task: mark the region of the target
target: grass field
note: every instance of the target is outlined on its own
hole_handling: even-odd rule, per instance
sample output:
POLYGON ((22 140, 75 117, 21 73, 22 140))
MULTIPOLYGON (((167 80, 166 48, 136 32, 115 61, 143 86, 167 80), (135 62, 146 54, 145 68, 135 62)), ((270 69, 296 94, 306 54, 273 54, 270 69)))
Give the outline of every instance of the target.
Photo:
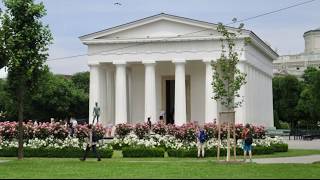
MULTIPOLYGON (((285 157, 289 157, 302 156, 309 155, 320 154, 320 150, 311 150, 289 149, 288 152, 280 152, 267 155, 257 155, 253 157, 258 158, 268 158, 285 157)), ((122 156, 121 151, 114 151, 113 158, 122 158, 122 156)), ((237 156, 238 158, 242 158, 242 156, 237 156)), ((166 153, 165 156, 167 157, 166 153)))
MULTIPOLYGON (((20 162, 14 158, 0 158, 2 160, 9 160, 9 162, 4 162, 0 163, 0 179, 11 178, 247 178, 320 178, 320 164, 270 164, 266 165, 246 163, 247 164, 226 164, 216 163, 214 158, 197 159, 195 158, 119 158, 120 154, 116 153, 114 158, 108 159, 104 159, 100 162, 97 162, 96 159, 89 159, 85 162, 81 162, 77 159, 41 158, 26 158, 20 162)), ((320 150, 291 150, 280 155, 284 156, 315 154, 320 154, 320 150)), ((269 157, 280 157, 279 153, 274 155, 269 155, 269 157)), ((260 157, 268 158, 265 156, 255 156, 260 157)))

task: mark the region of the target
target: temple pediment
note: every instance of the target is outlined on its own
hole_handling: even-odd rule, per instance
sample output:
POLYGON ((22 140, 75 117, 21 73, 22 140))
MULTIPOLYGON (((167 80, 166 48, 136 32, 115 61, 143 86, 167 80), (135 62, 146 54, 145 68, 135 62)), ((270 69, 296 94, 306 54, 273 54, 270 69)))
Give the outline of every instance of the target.
POLYGON ((112 41, 131 40, 152 39, 162 38, 169 37, 175 38, 188 37, 201 37, 220 36, 216 29, 217 25, 211 23, 200 21, 190 19, 166 14, 160 14, 153 16, 149 17, 129 23, 118 26, 90 34, 80 37, 83 42, 98 41, 106 41, 110 40, 112 41))

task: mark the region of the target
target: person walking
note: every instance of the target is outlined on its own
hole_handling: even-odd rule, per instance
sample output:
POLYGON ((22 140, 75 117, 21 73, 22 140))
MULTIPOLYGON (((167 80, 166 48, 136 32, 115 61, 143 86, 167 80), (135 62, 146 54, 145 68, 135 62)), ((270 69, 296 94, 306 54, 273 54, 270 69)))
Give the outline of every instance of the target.
POLYGON ((199 127, 197 133, 197 145, 198 153, 197 157, 200 158, 200 157, 204 158, 205 156, 205 144, 207 137, 206 139, 206 134, 204 129, 201 127, 199 127))
POLYGON ((245 128, 243 130, 242 135, 243 143, 244 159, 243 161, 246 162, 246 158, 248 152, 249 154, 250 162, 252 162, 252 144, 253 140, 251 131, 250 130, 250 125, 248 124, 246 124, 245 128))
POLYGON ((82 161, 85 161, 88 153, 90 150, 91 148, 96 157, 98 161, 102 161, 101 160, 100 156, 96 149, 96 145, 98 141, 98 138, 96 132, 95 127, 90 124, 88 126, 88 131, 89 129, 87 136, 88 134, 88 138, 87 141, 88 141, 87 145, 83 158, 79 159, 82 161))

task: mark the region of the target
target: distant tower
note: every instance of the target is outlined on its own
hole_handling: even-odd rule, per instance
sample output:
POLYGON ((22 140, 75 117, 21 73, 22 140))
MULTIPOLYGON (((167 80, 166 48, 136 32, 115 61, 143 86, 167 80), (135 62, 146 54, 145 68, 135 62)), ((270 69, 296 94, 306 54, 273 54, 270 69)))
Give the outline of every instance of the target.
POLYGON ((303 38, 304 36, 305 42, 305 53, 320 53, 320 28, 316 28, 318 29, 308 31, 304 33, 303 38))

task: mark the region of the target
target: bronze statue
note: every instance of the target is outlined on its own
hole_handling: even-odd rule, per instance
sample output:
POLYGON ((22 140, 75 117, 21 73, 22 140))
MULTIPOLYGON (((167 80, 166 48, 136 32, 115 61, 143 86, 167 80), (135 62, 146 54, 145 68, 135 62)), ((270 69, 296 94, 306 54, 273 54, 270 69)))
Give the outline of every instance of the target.
POLYGON ((93 120, 92 124, 94 124, 95 119, 97 119, 97 123, 98 123, 100 114, 100 107, 98 107, 98 103, 96 101, 95 106, 93 110, 93 120))

